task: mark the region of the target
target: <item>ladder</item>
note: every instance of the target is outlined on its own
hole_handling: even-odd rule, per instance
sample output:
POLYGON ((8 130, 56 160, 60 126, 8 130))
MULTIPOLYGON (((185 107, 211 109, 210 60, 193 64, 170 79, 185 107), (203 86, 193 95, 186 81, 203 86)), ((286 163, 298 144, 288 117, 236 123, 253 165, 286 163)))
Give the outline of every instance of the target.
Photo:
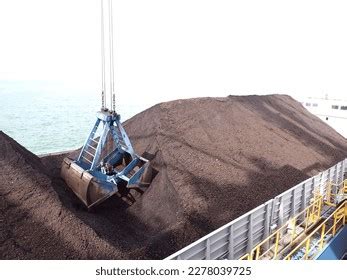
POLYGON ((100 137, 96 138, 95 139, 96 133, 96 132, 100 123, 100 120, 98 119, 87 139, 80 153, 78 160, 83 162, 88 165, 89 169, 91 167, 95 157, 100 139, 100 137))

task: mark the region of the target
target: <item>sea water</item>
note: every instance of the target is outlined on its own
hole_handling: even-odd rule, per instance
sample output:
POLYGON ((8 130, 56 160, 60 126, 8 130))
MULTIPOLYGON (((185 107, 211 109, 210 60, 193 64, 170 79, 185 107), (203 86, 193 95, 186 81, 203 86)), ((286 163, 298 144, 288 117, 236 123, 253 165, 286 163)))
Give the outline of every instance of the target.
MULTIPOLYGON (((81 146, 84 142, 96 120, 96 113, 100 108, 101 102, 100 91, 87 89, 82 90, 78 88, 65 87, 60 84, 32 81, 28 82, 0 81, 0 129, 28 149, 37 154, 53 153, 75 149, 81 146)), ((119 102, 117 98, 117 112, 121 114, 123 121, 144 110, 157 102, 143 99, 135 100, 128 99, 123 95, 119 102)), ((347 137, 347 132, 346 119, 329 118, 328 122, 326 118, 321 117, 322 120, 326 122, 345 137, 347 137)))
MULTIPOLYGON (((99 92, 81 91, 43 83, 33 82, 20 83, 8 82, 0 82, 0 129, 35 154, 44 154, 70 150, 80 147, 84 142, 96 120, 96 113, 101 107, 101 98, 99 92)), ((144 109, 143 106, 134 104, 129 101, 128 103, 118 104, 117 110, 121 115, 123 121, 131 117, 144 109)))

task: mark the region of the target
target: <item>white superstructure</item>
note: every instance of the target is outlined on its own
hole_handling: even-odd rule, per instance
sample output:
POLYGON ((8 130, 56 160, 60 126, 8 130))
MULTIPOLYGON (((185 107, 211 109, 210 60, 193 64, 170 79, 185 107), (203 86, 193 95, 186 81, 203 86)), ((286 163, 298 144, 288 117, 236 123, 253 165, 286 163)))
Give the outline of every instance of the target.
POLYGON ((333 99, 327 97, 325 98, 306 98, 300 100, 303 106, 309 111, 313 114, 317 116, 327 123, 332 127, 338 132, 346 138, 347 138, 347 100, 333 99))

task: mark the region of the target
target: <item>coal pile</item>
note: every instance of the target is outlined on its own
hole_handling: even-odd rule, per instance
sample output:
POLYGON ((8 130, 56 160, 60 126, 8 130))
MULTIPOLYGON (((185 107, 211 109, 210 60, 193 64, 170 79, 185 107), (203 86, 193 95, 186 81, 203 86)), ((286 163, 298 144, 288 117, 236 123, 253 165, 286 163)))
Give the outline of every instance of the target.
POLYGON ((116 197, 108 200, 92 213, 87 212, 58 175, 63 155, 53 155, 40 158, 29 152, 4 133, 0 133, 0 259, 158 259, 163 258, 320 171, 347 157, 347 140, 319 119, 311 114, 292 98, 284 95, 265 96, 231 96, 223 98, 201 98, 175 101, 159 104, 137 115, 125 122, 125 127, 137 152, 151 160, 152 165, 158 172, 149 189, 131 206, 116 197))

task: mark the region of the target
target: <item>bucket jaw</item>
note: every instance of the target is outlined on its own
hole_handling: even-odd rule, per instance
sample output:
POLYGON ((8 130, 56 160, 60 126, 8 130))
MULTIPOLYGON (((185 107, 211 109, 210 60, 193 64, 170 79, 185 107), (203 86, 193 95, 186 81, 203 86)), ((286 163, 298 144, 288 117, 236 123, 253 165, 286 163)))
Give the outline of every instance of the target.
POLYGON ((94 177, 87 171, 83 169, 77 164, 69 158, 64 158, 61 170, 61 175, 67 184, 76 195, 84 204, 88 208, 95 206, 110 197, 118 191, 117 185, 101 181, 94 177))
POLYGON ((148 160, 135 154, 128 137, 120 122, 120 117, 115 113, 104 110, 98 113, 96 122, 81 151, 78 158, 74 160, 66 157, 63 161, 61 169, 61 176, 76 195, 85 205, 89 209, 101 203, 115 194, 122 196, 120 193, 134 188, 142 192, 149 186, 152 177, 150 164, 148 160))

